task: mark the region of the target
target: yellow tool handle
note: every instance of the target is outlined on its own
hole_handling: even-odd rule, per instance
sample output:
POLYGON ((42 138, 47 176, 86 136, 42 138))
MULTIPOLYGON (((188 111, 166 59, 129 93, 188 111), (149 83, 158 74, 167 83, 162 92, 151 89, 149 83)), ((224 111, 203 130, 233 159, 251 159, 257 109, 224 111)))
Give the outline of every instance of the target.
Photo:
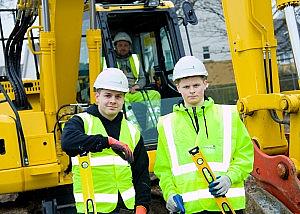
MULTIPOLYGON (((198 170, 204 177, 208 184, 208 185, 212 182, 216 180, 216 178, 213 172, 207 162, 205 158, 201 152, 198 146, 197 146, 189 151, 189 152, 192 156, 192 158, 198 170)), ((226 214, 226 207, 231 213, 235 214, 235 212, 233 208, 231 206, 228 200, 225 196, 221 196, 223 197, 214 197, 215 200, 218 206, 221 210, 223 214, 226 214)))
POLYGON ((82 190, 83 194, 84 203, 86 208, 85 210, 85 214, 89 214, 91 213, 95 214, 97 213, 96 209, 96 205, 94 195, 94 189, 93 182, 92 171, 90 163, 89 153, 81 156, 78 156, 79 162, 80 173, 82 190))

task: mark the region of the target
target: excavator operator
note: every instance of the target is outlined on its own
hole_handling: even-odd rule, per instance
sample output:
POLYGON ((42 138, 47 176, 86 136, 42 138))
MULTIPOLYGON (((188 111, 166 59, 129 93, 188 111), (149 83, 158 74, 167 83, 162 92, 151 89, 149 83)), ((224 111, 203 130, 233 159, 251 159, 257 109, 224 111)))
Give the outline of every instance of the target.
POLYGON ((207 78, 208 73, 204 65, 200 60, 193 56, 184 56, 175 65, 173 73, 173 79, 179 92, 182 96, 183 100, 178 104, 174 105, 173 112, 160 118, 157 126, 159 137, 154 172, 160 180, 160 186, 162 189, 164 198, 167 202, 166 207, 170 212, 191 213, 220 213, 220 210, 213 197, 221 197, 225 195, 228 199, 236 213, 242 213, 245 206, 245 198, 244 181, 252 170, 253 166, 253 146, 247 130, 241 120, 235 106, 214 104, 212 98, 204 96, 204 92, 208 86, 207 78), (199 147, 217 179, 207 184, 206 177, 199 173, 188 151, 195 146, 199 147))
MULTIPOLYGON (((146 128, 150 126, 149 124, 154 125, 151 127, 156 127, 156 120, 160 115, 160 101, 161 97, 159 92, 155 90, 142 90, 146 83, 146 80, 143 69, 140 62, 138 54, 132 54, 132 39, 127 33, 123 32, 118 32, 114 38, 114 42, 117 64, 118 68, 122 70, 128 79, 129 85, 129 93, 126 93, 125 98, 125 103, 133 103, 144 102, 147 106, 149 114, 150 114, 148 118, 153 119, 151 120, 145 122, 149 125, 142 125, 142 128, 146 128), (154 120, 155 124, 151 124, 154 120), (153 118, 156 118, 155 121, 153 118), (149 106, 149 102, 151 105, 149 106)), ((131 120, 130 115, 128 115, 128 119, 131 120)), ((139 121, 140 126, 142 121, 139 121)), ((136 117, 138 116, 135 111, 136 117)))
POLYGON ((98 76, 94 84, 96 91, 96 103, 88 108, 86 112, 77 114, 66 123, 62 135, 62 148, 68 155, 72 157, 72 165, 74 193, 77 211, 79 213, 85 213, 85 205, 83 199, 83 195, 78 160, 75 156, 90 152, 90 163, 93 176, 94 195, 97 213, 125 213, 145 214, 149 208, 150 200, 150 181, 148 168, 149 162, 148 156, 144 146, 143 139, 138 129, 130 122, 125 119, 121 111, 123 106, 125 93, 128 92, 128 80, 122 71, 116 68, 105 68, 98 76))

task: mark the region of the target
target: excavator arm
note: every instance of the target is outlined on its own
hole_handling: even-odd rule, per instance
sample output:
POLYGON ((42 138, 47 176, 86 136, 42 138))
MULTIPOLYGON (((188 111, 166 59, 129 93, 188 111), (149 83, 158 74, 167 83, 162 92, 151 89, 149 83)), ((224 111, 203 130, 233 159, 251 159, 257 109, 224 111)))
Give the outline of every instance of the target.
MULTIPOLYGON (((299 110, 300 104, 298 91, 286 92, 280 92, 279 78, 276 55, 276 49, 277 45, 274 32, 271 0, 265 0, 258 1, 252 0, 222 0, 223 7, 232 59, 234 72, 239 98, 237 107, 250 134, 255 145, 255 154, 254 169, 252 173, 261 187, 269 192, 278 199, 294 213, 300 213, 299 199, 300 197, 300 183, 298 178, 300 170, 299 159, 300 161, 300 143, 299 134, 300 130, 299 121, 300 117, 299 110)), ((279 1, 277 5, 281 8, 290 5, 297 5, 300 1, 279 1)))

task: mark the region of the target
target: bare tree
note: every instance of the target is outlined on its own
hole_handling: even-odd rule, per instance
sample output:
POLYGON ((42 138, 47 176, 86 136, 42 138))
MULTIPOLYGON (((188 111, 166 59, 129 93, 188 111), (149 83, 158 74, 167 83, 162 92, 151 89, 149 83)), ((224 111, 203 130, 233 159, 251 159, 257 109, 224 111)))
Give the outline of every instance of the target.
MULTIPOLYGON (((201 31, 201 34, 205 37, 225 37, 227 36, 225 24, 225 19, 223 13, 221 0, 190 0, 191 4, 192 4, 197 16, 198 16, 198 20, 199 24, 198 23, 197 29, 191 29, 191 31, 201 31)), ((186 0, 172 0, 175 5, 177 12, 178 16, 183 16, 182 9, 181 11, 181 7, 182 3, 186 0)))
MULTIPOLYGON (((222 4, 222 0, 192 0, 190 1, 194 8, 194 9, 198 17, 199 24, 198 24, 197 28, 193 28, 190 30, 200 33, 204 37, 218 37, 223 40, 227 35, 225 23, 225 18, 223 14, 222 4)), ((285 19, 282 11, 277 10, 275 2, 272 2, 272 6, 273 16, 278 18, 274 22, 274 30, 276 36, 281 36, 282 32, 287 30, 285 20, 277 20, 280 19, 285 19)), ((286 39, 278 39, 278 46, 286 50, 290 48, 289 41, 286 41, 286 39)), ((186 0, 173 0, 177 10, 178 16, 183 16, 181 8, 181 4, 186 0)), ((295 9, 296 18, 300 23, 300 11, 299 7, 295 9)))
POLYGON ((197 1, 196 5, 199 16, 199 22, 200 26, 206 34, 204 34, 208 36, 219 37, 227 37, 227 35, 225 23, 225 19, 223 13, 222 4, 221 0, 216 0, 212 1, 208 0, 197 1))
POLYGON ((16 5, 17 1, 18 0, 0 0, 0 8, 10 8, 12 4, 13 6, 14 2, 16 5))

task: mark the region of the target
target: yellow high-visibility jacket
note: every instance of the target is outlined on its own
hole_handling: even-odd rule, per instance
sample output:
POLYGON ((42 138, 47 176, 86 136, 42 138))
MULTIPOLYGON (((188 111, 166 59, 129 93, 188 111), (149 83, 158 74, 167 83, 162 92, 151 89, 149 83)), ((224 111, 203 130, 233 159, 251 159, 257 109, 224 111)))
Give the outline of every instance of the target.
POLYGON ((216 105, 210 97, 201 107, 196 107, 196 116, 191 108, 185 108, 183 104, 175 105, 172 113, 160 118, 157 126, 159 135, 154 172, 160 180, 160 186, 166 201, 171 194, 180 194, 183 198, 185 209, 187 214, 199 212, 204 210, 211 211, 220 211, 213 197, 208 190, 208 185, 205 179, 198 171, 188 151, 198 145, 216 176, 227 175, 233 184, 226 195, 234 210, 245 209, 245 198, 244 181, 252 170, 253 166, 254 153, 252 142, 246 129, 240 118, 235 106, 225 105, 216 105), (196 124, 195 115, 198 119, 199 133, 195 132, 196 124))

